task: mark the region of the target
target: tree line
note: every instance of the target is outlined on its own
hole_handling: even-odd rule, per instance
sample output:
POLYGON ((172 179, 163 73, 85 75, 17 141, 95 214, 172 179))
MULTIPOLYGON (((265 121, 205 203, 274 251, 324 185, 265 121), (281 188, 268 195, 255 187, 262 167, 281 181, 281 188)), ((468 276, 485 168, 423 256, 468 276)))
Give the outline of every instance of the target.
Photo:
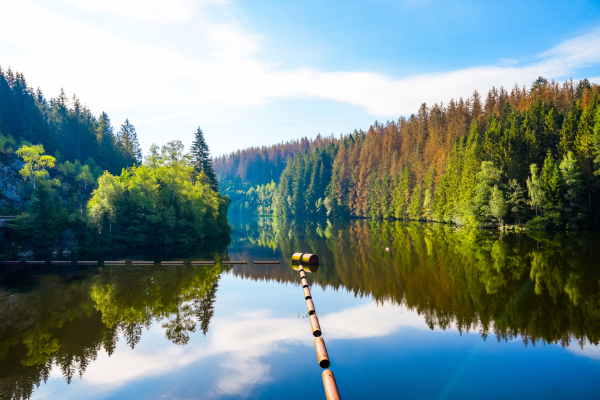
POLYGON ((290 141, 269 146, 253 147, 241 150, 225 155, 219 156, 214 159, 214 168, 217 174, 219 181, 225 184, 232 183, 237 179, 240 179, 251 186, 268 184, 273 180, 277 182, 282 172, 286 166, 287 160, 295 155, 295 154, 306 150, 313 151, 318 148, 329 142, 335 142, 340 139, 334 137, 333 135, 326 137, 319 134, 315 139, 310 139, 306 137, 290 141))
POLYGON ((595 212, 600 188, 600 87, 585 80, 576 83, 571 80, 561 84, 539 77, 529 89, 516 87, 510 90, 492 88, 484 99, 476 90, 469 99, 452 100, 447 104, 422 105, 416 114, 383 124, 377 122, 366 132, 356 131, 337 140, 331 140, 313 149, 304 149, 288 159, 272 199, 275 215, 385 218, 422 220, 454 223, 459 225, 490 226, 527 223, 529 227, 541 229, 565 228, 569 229, 586 228, 598 223, 600 213, 595 212))
POLYGON ((79 160, 83 162, 91 157, 97 165, 114 174, 120 173, 121 169, 142 161, 142 154, 135 129, 127 119, 116 132, 107 114, 103 111, 98 118, 74 95, 70 101, 63 88, 55 98, 47 99, 41 89, 29 86, 23 74, 18 72, 14 72, 9 68, 5 71, 0 66, 0 144, 5 153, 14 151, 13 145, 23 142, 43 145, 47 153, 53 156, 61 162, 79 160))
POLYGON ((8 224, 10 236, 0 238, 0 257, 11 257, 18 253, 29 254, 30 249, 40 253, 96 248, 105 244, 142 245, 149 243, 185 243, 196 242, 210 236, 228 235, 230 229, 226 217, 229 200, 221 195, 208 145, 200 128, 196 131, 189 154, 183 154, 184 145, 179 141, 172 141, 161 148, 153 145, 144 162, 135 127, 126 119, 116 134, 106 113, 97 118, 74 96, 71 106, 63 90, 56 99, 46 100, 39 88, 35 91, 28 86, 23 74, 0 70, 0 161, 15 166, 17 157, 22 160, 20 173, 23 179, 17 190, 22 201, 20 206, 2 206, 0 212, 5 215, 19 215, 8 224))

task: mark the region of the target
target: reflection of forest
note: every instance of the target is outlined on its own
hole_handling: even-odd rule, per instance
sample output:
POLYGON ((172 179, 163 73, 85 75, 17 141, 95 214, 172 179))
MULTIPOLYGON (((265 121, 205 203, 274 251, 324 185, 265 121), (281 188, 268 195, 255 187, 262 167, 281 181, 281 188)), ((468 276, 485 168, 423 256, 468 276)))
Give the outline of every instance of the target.
MULTIPOLYGON (((597 345, 600 337, 600 261, 595 249, 600 243, 599 234, 587 232, 532 232, 503 235, 495 231, 458 229, 450 226, 370 220, 302 222, 262 219, 255 223, 248 223, 235 228, 244 233, 233 239, 233 246, 255 245, 281 249, 281 254, 290 255, 297 251, 318 253, 322 265, 316 274, 307 274, 314 284, 349 290, 359 296, 370 295, 378 302, 389 301, 403 304, 423 315, 431 328, 456 326, 459 331, 478 330, 485 339, 492 332, 500 341, 520 337, 525 343, 554 342, 566 346, 574 339, 582 346, 588 341, 597 345)), ((253 279, 298 282, 297 275, 288 265, 279 267, 235 267, 232 273, 253 279)))
MULTIPOLYGON (((600 337, 600 265, 595 249, 600 241, 600 235, 587 232, 532 232, 502 236, 493 231, 459 229, 443 225, 361 220, 328 222, 277 221, 263 219, 236 225, 229 251, 241 253, 243 257, 283 256, 282 265, 264 266, 238 266, 231 268, 234 275, 251 279, 298 283, 298 275, 289 264, 292 253, 299 251, 317 253, 322 261, 319 270, 307 277, 312 284, 347 290, 358 296, 372 296, 376 301, 403 304, 423 315, 431 328, 456 326, 461 331, 478 330, 484 338, 491 334, 502 340, 520 337, 525 343, 554 342, 566 345, 575 340, 582 346, 588 341, 597 345, 600 337)), ((188 342, 190 332, 209 330, 219 278, 224 269, 218 266, 123 266, 87 269, 33 269, 22 267, 0 269, 0 285, 15 295, 7 298, 0 288, 0 392, 0 399, 28 398, 36 385, 47 379, 53 366, 59 368, 68 382, 75 375, 82 375, 101 349, 112 355, 120 337, 132 348, 138 344, 145 328, 159 322, 171 342, 182 345, 188 342)))
POLYGON ((2 286, 13 288, 17 294, 0 302, 0 399, 13 399, 30 398, 35 385, 47 380, 53 366, 59 367, 68 383, 75 374, 82 376, 90 362, 96 359, 98 353, 103 347, 110 356, 115 350, 119 337, 123 337, 132 349, 139 342, 144 328, 148 329, 155 322, 159 322, 166 331, 167 338, 176 344, 185 345, 189 339, 189 333, 199 329, 206 334, 213 312, 213 305, 220 275, 223 270, 220 265, 210 266, 139 266, 81 270, 66 275, 59 270, 37 271, 35 275, 23 268, 2 272, 2 286))

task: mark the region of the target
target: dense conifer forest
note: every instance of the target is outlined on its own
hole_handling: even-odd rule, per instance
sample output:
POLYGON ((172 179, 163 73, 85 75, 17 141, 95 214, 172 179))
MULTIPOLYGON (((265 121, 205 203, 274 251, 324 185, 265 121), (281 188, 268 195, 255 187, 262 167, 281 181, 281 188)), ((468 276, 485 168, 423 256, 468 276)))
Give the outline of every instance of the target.
POLYGON ((218 184, 212 165, 209 149, 200 127, 196 133, 190 154, 183 154, 184 145, 175 139, 161 148, 153 145, 144 162, 135 127, 127 118, 117 131, 104 111, 97 118, 75 95, 70 101, 62 89, 56 98, 46 99, 41 90, 30 87, 22 74, 0 69, 0 166, 4 176, 0 176, 0 215, 18 216, 8 222, 8 235, 0 235, 0 256, 9 257, 19 254, 70 252, 105 245, 123 245, 157 243, 191 243, 210 236, 227 235, 230 230, 226 217, 229 200, 218 193, 218 184), (10 173, 18 176, 10 179, 10 173))
MULTIPOLYGON (((288 159, 271 198, 274 214, 282 216, 315 216, 407 219, 446 222, 462 225, 483 226, 527 225, 537 229, 570 229, 587 228, 598 223, 599 213, 595 211, 599 195, 600 153, 600 87, 586 80, 558 83, 539 77, 529 89, 516 86, 511 90, 492 88, 484 98, 476 90, 469 99, 452 100, 447 104, 422 105, 416 114, 383 124, 376 122, 367 132, 358 131, 340 138, 320 138, 318 143, 310 142, 288 159)), ((251 154, 266 165, 274 159, 264 155, 277 154, 284 145, 269 148, 251 149, 215 161, 218 172, 231 165, 237 176, 244 176, 243 160, 251 154)), ((274 171, 274 166, 263 166, 256 160, 252 170, 274 171)), ((238 201, 240 210, 248 209, 242 201, 238 201)), ((249 184, 263 183, 248 178, 249 184)))

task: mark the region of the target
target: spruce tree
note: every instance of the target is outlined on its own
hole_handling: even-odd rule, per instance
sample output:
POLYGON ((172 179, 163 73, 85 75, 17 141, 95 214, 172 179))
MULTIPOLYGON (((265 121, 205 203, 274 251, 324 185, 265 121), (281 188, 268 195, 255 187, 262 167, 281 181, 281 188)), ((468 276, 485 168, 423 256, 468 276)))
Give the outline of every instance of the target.
POLYGON ((212 165, 212 160, 210 156, 210 152, 202 131, 200 127, 198 127, 197 131, 194 135, 194 140, 191 148, 192 164, 195 170, 195 174, 196 178, 203 171, 210 183, 211 187, 215 192, 219 191, 218 181, 212 165))
POLYGON ((564 186, 563 195, 564 207, 563 218, 566 224, 567 229, 579 228, 585 225, 585 209, 582 205, 582 198, 581 194, 584 188, 580 172, 578 163, 572 152, 568 152, 564 157, 560 164, 560 169, 564 186))
POLYGON ((128 162, 132 161, 138 165, 140 165, 142 160, 142 156, 141 149, 139 142, 137 138, 137 134, 135 128, 127 118, 122 125, 117 135, 117 142, 121 148, 128 162))

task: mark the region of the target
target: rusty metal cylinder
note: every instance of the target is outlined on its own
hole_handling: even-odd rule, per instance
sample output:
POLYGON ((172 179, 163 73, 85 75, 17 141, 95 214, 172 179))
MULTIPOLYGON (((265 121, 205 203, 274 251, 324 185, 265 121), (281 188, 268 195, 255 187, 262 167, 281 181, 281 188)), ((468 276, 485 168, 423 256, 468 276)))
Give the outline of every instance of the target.
POLYGON ((302 289, 304 290, 304 295, 306 300, 311 299, 312 299, 310 289, 309 290, 308 286, 306 286, 302 289))
POLYGON ((327 400, 341 400, 335 379, 334 375, 331 371, 327 369, 327 370, 323 371, 322 376, 325 392, 327 400))
POLYGON ((305 265, 312 265, 319 264, 319 257, 313 254, 303 253, 294 253, 292 257, 292 262, 295 263, 305 265))
POLYGON ((322 333, 321 334, 321 329, 316 314, 310 315, 310 320, 312 332, 314 337, 320 337, 322 333))
POLYGON ((306 302, 308 314, 311 315, 316 314, 316 311, 312 299, 307 299, 306 302))
POLYGON ((319 365, 323 368, 327 368, 331 365, 325 344, 323 338, 319 337, 315 339, 315 346, 319 363, 319 365))

